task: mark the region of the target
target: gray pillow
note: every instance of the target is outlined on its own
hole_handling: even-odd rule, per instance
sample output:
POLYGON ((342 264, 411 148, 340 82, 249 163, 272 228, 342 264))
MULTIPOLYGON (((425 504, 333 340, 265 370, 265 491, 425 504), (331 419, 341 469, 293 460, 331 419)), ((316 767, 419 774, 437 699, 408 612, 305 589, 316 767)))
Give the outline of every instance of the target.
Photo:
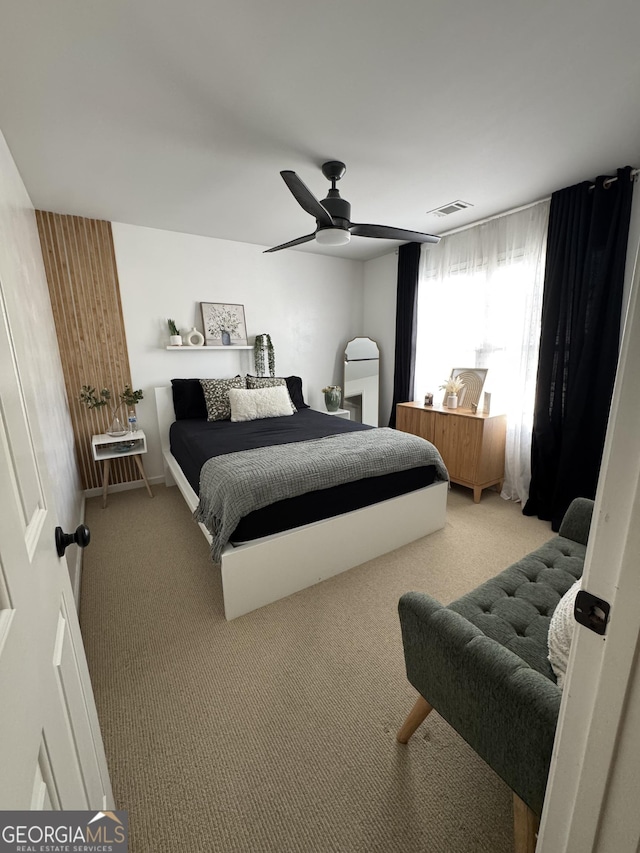
POLYGON ((201 379, 200 382, 203 390, 207 411, 207 420, 212 421, 229 420, 231 416, 231 412, 229 396, 229 389, 233 388, 246 389, 246 383, 244 377, 238 376, 228 379, 201 379))

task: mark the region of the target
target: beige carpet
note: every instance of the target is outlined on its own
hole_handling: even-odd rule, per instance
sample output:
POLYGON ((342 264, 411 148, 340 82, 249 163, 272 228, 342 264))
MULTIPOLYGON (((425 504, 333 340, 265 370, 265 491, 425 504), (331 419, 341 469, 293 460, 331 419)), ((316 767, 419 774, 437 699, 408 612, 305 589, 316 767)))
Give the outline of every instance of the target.
MULTIPOLYGON (((144 490, 114 493, 103 511, 100 497, 88 501, 86 517, 93 539, 85 554, 81 606, 81 621, 117 806, 129 810, 132 853, 174 853, 178 851, 354 853, 471 853, 506 853, 512 849, 511 791, 434 712, 406 748, 396 743, 395 733, 414 702, 415 692, 406 681, 396 606, 403 591, 424 589, 445 603, 471 589, 553 535, 548 524, 521 515, 520 508, 489 492, 474 506, 469 489, 451 489, 446 529, 230 623, 224 621, 219 574, 208 558, 208 546, 177 490, 160 486, 151 501, 144 490)), ((328 552, 340 545, 327 543, 328 552)))

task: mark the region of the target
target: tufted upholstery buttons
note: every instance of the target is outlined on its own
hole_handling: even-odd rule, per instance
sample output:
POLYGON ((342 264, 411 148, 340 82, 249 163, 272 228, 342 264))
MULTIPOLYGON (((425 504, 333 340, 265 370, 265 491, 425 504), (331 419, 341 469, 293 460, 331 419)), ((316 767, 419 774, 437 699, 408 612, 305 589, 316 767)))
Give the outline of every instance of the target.
POLYGON ((491 638, 511 649, 536 670, 549 677, 553 676, 547 657, 547 643, 548 623, 561 597, 581 573, 584 557, 584 546, 559 537, 547 543, 472 592, 449 605, 449 609, 455 610, 491 638))

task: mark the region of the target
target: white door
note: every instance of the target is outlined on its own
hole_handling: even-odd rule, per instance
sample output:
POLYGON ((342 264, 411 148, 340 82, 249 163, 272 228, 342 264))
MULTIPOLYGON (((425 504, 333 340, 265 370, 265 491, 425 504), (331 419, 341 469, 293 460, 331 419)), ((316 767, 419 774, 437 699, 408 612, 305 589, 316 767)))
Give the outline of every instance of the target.
POLYGON ((640 353, 640 263, 636 265, 629 310, 626 320, 584 572, 584 588, 611 604, 610 620, 605 637, 596 634, 579 625, 573 640, 541 825, 537 853, 636 853, 640 848, 640 810, 637 805, 640 788, 640 353))
POLYGON ((29 418, 19 366, 16 359, 3 290, 0 286, 0 809, 100 809, 113 807, 111 788, 69 577, 65 560, 57 557, 54 538, 56 516, 37 424, 29 418))

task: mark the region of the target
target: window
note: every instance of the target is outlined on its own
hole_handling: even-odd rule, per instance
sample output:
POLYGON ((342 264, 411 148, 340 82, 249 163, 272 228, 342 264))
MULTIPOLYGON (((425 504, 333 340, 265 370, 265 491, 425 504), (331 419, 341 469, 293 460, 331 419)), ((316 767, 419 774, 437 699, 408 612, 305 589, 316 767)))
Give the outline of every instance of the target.
POLYGON ((484 389, 492 394, 491 410, 506 412, 508 422, 505 497, 526 501, 530 476, 530 448, 540 328, 544 261, 549 203, 543 202, 522 210, 443 238, 439 244, 422 248, 418 311, 418 335, 415 382, 416 399, 421 400, 426 392, 434 392, 434 401, 441 402, 444 396, 439 388, 454 367, 476 367, 489 368, 484 389))

